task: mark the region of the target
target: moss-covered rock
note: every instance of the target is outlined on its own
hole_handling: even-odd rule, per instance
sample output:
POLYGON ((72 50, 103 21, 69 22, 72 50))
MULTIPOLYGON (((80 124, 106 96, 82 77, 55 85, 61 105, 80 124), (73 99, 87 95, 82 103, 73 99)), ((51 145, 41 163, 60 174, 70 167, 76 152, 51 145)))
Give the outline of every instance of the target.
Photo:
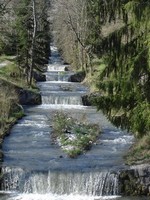
POLYGON ((82 72, 78 72, 70 76, 69 81, 72 82, 82 82, 85 78, 86 75, 85 72, 81 71, 82 72))
POLYGON ((102 95, 98 92, 92 92, 94 93, 90 93, 82 96, 82 102, 84 106, 89 106, 94 105, 94 103, 96 98, 101 96, 102 95))
POLYGON ((150 165, 142 165, 138 166, 135 166, 131 168, 133 169, 125 170, 121 171, 119 177, 119 190, 121 195, 128 196, 132 195, 133 196, 145 195, 149 196, 150 194, 150 165))
POLYGON ((41 73, 37 71, 34 71, 33 74, 34 79, 39 82, 47 81, 46 80, 46 75, 41 73))
POLYGON ((38 92, 30 90, 26 90, 21 88, 18 88, 17 90, 19 97, 19 103, 23 105, 37 105, 41 104, 41 94, 38 92))

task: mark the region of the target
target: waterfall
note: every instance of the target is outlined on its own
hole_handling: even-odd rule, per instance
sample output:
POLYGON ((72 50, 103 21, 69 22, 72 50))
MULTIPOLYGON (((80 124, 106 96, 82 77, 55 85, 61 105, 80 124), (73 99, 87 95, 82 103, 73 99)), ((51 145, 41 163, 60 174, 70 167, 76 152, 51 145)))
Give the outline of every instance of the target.
POLYGON ((60 171, 36 172, 37 171, 33 172, 32 173, 19 168, 12 168, 7 167, 3 168, 4 179, 3 180, 2 189, 6 191, 18 191, 21 193, 34 193, 43 194, 50 193, 62 195, 67 194, 67 195, 72 194, 95 196, 112 195, 117 195, 118 193, 118 175, 114 173, 108 172, 64 172, 60 171))
POLYGON ((56 73, 54 70, 53 72, 47 73, 46 80, 49 81, 60 81, 67 82, 69 78, 72 73, 66 73, 63 71, 64 72, 60 71, 56 71, 56 73))
POLYGON ((82 105, 81 97, 79 96, 74 96, 70 95, 72 96, 68 96, 53 94, 48 95, 50 96, 42 96, 42 103, 45 104, 61 104, 65 105, 63 104, 67 105, 65 104, 70 105, 82 105))
MULTIPOLYGON (((70 86, 68 80, 70 76, 73 73, 69 72, 65 72, 65 67, 67 66, 57 64, 49 64, 48 66, 48 70, 46 74, 46 80, 47 80, 49 84, 45 84, 47 85, 46 88, 40 88, 45 90, 41 93, 42 97, 42 104, 52 104, 73 105, 82 105, 81 92, 80 93, 76 92, 75 94, 74 90, 76 90, 74 85, 70 86), (50 92, 52 91, 52 87, 56 89, 57 81, 59 84, 57 91, 50 92), (63 84, 66 83, 65 85, 63 84)), ((56 58, 55 56, 55 60, 57 60, 56 58)), ((83 92, 86 93, 86 92, 87 91, 83 92)))
POLYGON ((56 72, 64 72, 66 67, 67 66, 63 65, 56 64, 54 65, 48 65, 48 71, 53 72, 53 71, 56 72))
POLYGON ((72 199, 77 200, 102 200, 105 195, 107 200, 110 194, 110 199, 116 198, 115 195, 118 195, 118 182, 119 172, 115 172, 116 166, 123 165, 122 155, 129 146, 131 139, 126 138, 127 134, 117 130, 109 123, 102 113, 96 111, 96 109, 92 107, 87 107, 82 105, 81 96, 87 93, 88 89, 80 83, 74 83, 68 82, 68 79, 73 72, 65 71, 66 66, 60 63, 62 62, 56 47, 52 47, 50 60, 46 74, 46 82, 41 82, 37 84, 41 92, 42 100, 42 105, 25 107, 25 112, 26 116, 22 119, 12 128, 10 136, 5 138, 3 145, 4 159, 1 172, 1 193, 5 192, 14 194, 16 191, 16 196, 2 197, 2 200, 68 200, 72 199), (66 112, 70 114, 80 121, 85 120, 85 119, 91 123, 101 124, 103 131, 98 141, 92 146, 91 150, 87 152, 75 159, 68 158, 66 154, 58 147, 51 135, 52 131, 52 115, 58 110, 66 112))

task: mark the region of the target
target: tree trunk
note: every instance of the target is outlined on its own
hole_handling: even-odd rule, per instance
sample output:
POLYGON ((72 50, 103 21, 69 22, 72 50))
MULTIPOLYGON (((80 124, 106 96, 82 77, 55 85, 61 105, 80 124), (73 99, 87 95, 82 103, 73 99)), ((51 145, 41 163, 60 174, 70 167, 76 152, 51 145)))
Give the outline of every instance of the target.
POLYGON ((33 23, 34 21, 33 28, 32 42, 31 49, 31 61, 29 73, 29 85, 33 84, 32 83, 33 74, 34 62, 35 47, 36 36, 37 30, 37 24, 36 13, 36 9, 35 0, 32 0, 33 12, 33 23))

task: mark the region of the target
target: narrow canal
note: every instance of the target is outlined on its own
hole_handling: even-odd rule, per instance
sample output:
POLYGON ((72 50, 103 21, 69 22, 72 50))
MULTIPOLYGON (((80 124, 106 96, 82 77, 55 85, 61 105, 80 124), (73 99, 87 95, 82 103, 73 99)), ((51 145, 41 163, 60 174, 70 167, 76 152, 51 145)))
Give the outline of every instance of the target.
POLYGON ((116 128, 111 124, 101 112, 97 112, 94 107, 87 107, 82 105, 81 96, 88 92, 88 88, 79 83, 75 83, 67 82, 72 72, 66 71, 56 47, 52 47, 52 52, 50 62, 46 76, 46 82, 37 83, 42 95, 42 105, 38 106, 25 107, 25 112, 26 116, 22 119, 12 128, 10 136, 6 138, 3 145, 4 159, 2 166, 2 172, 3 176, 2 185, 2 191, 0 191, 0 200, 85 200, 97 200, 108 199, 131 200, 136 200, 139 198, 127 197, 119 197, 118 176, 118 171, 121 169, 126 168, 123 161, 123 154, 127 151, 133 140, 133 137, 126 132, 116 128), (70 114, 79 120, 87 120, 92 123, 97 123, 102 129, 102 133, 98 141, 93 146, 91 150, 75 159, 68 158, 54 142, 51 137, 52 127, 52 115, 58 111, 62 111, 70 114))

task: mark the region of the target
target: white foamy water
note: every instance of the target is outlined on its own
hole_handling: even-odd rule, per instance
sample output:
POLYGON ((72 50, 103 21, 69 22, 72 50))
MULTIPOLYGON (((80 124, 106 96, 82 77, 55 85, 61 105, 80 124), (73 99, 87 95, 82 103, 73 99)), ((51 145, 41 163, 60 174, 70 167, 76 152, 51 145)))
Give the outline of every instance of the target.
POLYGON ((64 105, 64 104, 69 105, 82 105, 82 102, 81 97, 76 95, 77 96, 70 95, 72 96, 66 95, 68 96, 51 94, 50 96, 43 96, 42 98, 43 104, 48 104, 48 105, 52 104, 57 105, 57 104, 64 105))
POLYGON ((68 109, 69 110, 73 109, 86 110, 87 107, 88 109, 88 106, 84 106, 79 104, 80 105, 72 105, 74 104, 70 105, 65 104, 61 105, 63 104, 55 104, 57 105, 53 104, 43 104, 39 106, 38 107, 38 108, 47 109, 45 110, 49 109, 58 110, 63 110, 68 109))
POLYGON ((49 127, 49 125, 45 122, 47 121, 41 121, 43 120, 36 122, 38 121, 24 120, 20 123, 16 125, 19 127, 20 126, 27 126, 28 127, 29 126, 42 128, 45 127, 49 127))
POLYGON ((58 71, 56 72, 61 72, 65 71, 65 67, 67 66, 57 65, 50 65, 52 64, 48 65, 48 71, 53 72, 58 71))
POLYGON ((116 200, 120 197, 118 196, 102 196, 104 197, 96 196, 79 195, 72 195, 74 194, 66 195, 59 195, 48 193, 50 194, 20 194, 9 197, 7 200, 112 200, 116 199, 116 200))
POLYGON ((133 136, 127 136, 129 137, 123 136, 112 140, 108 139, 109 140, 106 139, 101 141, 103 142, 117 144, 132 144, 133 142, 133 138, 134 140, 133 136))

